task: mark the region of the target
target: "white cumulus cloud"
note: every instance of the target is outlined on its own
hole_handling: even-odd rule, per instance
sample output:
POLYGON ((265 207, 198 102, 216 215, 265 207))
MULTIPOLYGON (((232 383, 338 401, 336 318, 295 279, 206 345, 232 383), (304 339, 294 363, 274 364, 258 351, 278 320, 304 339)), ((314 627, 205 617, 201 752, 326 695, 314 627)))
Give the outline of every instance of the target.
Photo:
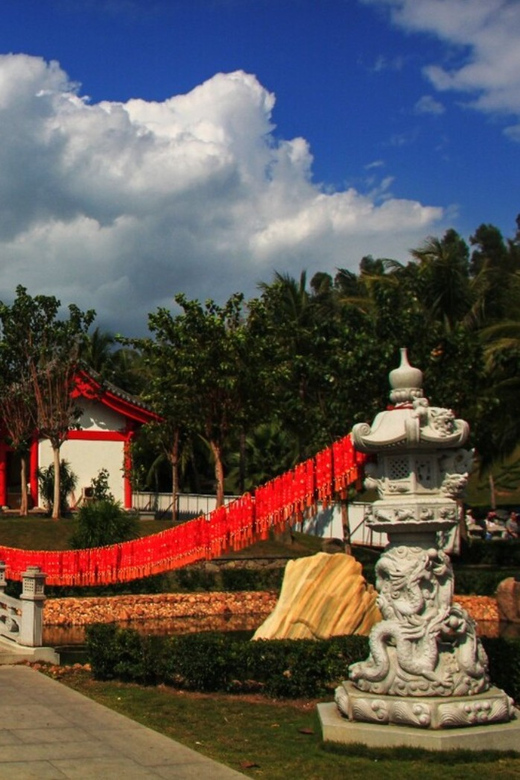
POLYGON ((239 289, 252 296, 259 281, 270 281, 274 269, 295 274, 302 269, 334 271, 337 266, 356 268, 361 257, 368 253, 405 258, 408 247, 417 245, 443 216, 443 209, 406 200, 349 190, 329 193, 312 182, 312 155, 305 138, 276 139, 272 116, 275 99, 252 75, 242 72, 216 75, 187 94, 174 96, 160 103, 135 99, 124 103, 110 102, 90 103, 59 65, 26 55, 5 55, 0 59, 0 300, 11 300, 17 283, 26 286, 31 294, 56 294, 62 301, 97 310, 100 323, 131 335, 146 330, 146 314, 161 305, 169 306, 175 293, 184 290, 190 297, 223 299, 239 289))

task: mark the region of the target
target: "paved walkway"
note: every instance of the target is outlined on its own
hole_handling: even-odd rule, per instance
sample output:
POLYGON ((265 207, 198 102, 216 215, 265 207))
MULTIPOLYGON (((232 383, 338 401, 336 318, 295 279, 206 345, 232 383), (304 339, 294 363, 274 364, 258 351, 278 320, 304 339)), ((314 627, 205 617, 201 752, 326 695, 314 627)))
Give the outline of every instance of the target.
POLYGON ((123 778, 127 780, 154 778, 198 778, 205 776, 214 780, 239 780, 243 775, 198 753, 99 704, 30 668, 22 666, 0 666, 0 746, 0 779, 13 780, 73 778, 83 780, 90 778, 123 778))

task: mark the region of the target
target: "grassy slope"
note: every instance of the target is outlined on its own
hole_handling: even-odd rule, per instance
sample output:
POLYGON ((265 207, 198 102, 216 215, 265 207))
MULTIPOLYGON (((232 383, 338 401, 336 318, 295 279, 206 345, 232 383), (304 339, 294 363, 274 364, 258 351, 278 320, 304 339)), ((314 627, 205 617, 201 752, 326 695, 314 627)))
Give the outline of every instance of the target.
POLYGON ((520 778, 520 756, 512 757, 489 752, 477 754, 432 753, 404 748, 396 751, 368 750, 359 746, 334 752, 323 748, 314 701, 305 702, 275 701, 211 694, 192 694, 162 687, 154 688, 111 682, 95 682, 85 671, 67 671, 61 677, 62 681, 103 704, 251 777, 263 777, 272 780, 345 780, 366 780, 370 778, 438 780, 465 780, 471 776, 487 776, 491 772, 495 778, 520 778))

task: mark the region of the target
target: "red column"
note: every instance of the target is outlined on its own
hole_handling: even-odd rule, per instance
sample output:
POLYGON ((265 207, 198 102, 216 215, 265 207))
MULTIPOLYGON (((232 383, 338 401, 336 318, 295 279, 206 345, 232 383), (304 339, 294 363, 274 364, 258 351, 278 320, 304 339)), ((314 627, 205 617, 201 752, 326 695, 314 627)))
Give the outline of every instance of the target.
POLYGON ((133 431, 129 431, 125 440, 124 445, 124 509, 132 509, 132 486, 130 477, 131 473, 132 463, 131 452, 130 448, 133 435, 133 431))
POLYGON ((33 506, 37 507, 39 503, 38 496, 38 479, 39 457, 39 443, 37 438, 35 437, 32 441, 30 449, 29 468, 29 476, 30 496, 33 502, 33 506))
POLYGON ((0 442, 0 506, 6 506, 8 497, 7 472, 7 446, 4 442, 0 442))

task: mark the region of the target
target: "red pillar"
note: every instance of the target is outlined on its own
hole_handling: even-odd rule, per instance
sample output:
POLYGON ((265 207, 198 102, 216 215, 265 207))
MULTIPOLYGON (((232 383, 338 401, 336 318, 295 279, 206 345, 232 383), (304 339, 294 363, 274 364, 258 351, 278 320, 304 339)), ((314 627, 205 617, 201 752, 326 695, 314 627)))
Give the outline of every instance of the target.
POLYGON ((34 508, 39 505, 38 490, 38 479, 39 457, 39 443, 37 438, 33 438, 30 449, 29 466, 29 487, 30 497, 32 500, 34 508))
POLYGON ((8 498, 7 471, 7 446, 4 442, 0 442, 0 506, 6 506, 8 498))
POLYGON ((124 477, 124 509, 132 509, 132 486, 130 477, 131 473, 132 463, 131 452, 130 448, 133 434, 133 431, 129 431, 126 439, 124 443, 124 471, 123 469, 124 477))

